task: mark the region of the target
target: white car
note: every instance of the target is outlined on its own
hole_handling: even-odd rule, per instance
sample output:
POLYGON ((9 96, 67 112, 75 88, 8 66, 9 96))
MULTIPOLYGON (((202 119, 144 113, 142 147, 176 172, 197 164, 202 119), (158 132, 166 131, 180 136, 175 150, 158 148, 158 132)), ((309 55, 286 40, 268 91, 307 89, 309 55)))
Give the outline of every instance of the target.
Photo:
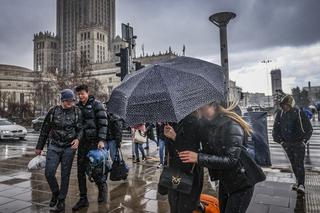
POLYGON ((27 134, 27 129, 24 127, 11 122, 6 119, 2 118, 0 118, 0 139, 11 139, 18 138, 21 140, 23 140, 27 134))

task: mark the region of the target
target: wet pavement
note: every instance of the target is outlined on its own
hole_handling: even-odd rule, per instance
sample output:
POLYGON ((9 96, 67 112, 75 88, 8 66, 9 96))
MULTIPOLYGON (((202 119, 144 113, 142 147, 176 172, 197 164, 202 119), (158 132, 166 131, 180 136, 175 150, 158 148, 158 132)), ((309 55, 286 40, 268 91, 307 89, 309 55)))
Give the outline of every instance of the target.
MULTIPOLYGON (((30 132, 27 137, 26 141, 0 141, 0 212, 49 212, 48 205, 51 195, 43 170, 39 170, 30 172, 26 169, 28 162, 34 157, 33 152, 38 135, 39 134, 30 132)), ((108 182, 108 202, 98 205, 97 200, 97 187, 92 183, 88 182, 88 195, 90 203, 90 207, 79 212, 169 212, 166 197, 157 197, 157 184, 159 177, 161 171, 156 167, 158 163, 156 147, 154 143, 151 143, 150 159, 146 162, 139 164, 134 164, 131 159, 127 159, 131 156, 131 144, 128 138, 124 140, 123 149, 124 155, 130 169, 128 181, 114 182, 108 182)), ((291 185, 294 181, 293 176, 289 169, 286 159, 282 160, 280 159, 277 165, 281 165, 281 169, 265 168, 267 175, 267 181, 261 183, 256 186, 254 196, 247 212, 252 213, 313 212, 320 212, 320 184, 318 178, 320 173, 313 171, 307 172, 306 187, 308 192, 305 197, 297 196, 296 192, 291 191, 291 185)), ((78 190, 76 172, 76 159, 72 169, 69 192, 66 202, 66 212, 71 212, 71 208, 78 199, 78 190)), ((216 195, 216 189, 206 176, 203 192, 216 195)), ((315 145, 319 142, 317 134, 312 140, 315 145)), ((273 164, 276 159, 271 150, 273 158, 273 164)), ((57 176, 60 177, 60 171, 58 170, 57 176)), ((315 164, 314 167, 320 166, 315 164)))

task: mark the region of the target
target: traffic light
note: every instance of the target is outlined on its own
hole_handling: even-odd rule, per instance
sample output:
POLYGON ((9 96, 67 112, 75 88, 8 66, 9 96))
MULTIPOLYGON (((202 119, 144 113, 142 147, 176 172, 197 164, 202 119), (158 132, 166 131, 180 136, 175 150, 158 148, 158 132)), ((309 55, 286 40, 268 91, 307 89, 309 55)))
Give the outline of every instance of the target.
POLYGON ((142 62, 137 61, 133 61, 133 62, 135 65, 135 71, 136 71, 145 67, 145 66, 140 63, 142 62))
POLYGON ((120 73, 117 73, 116 76, 120 77, 122 82, 124 78, 129 72, 129 53, 128 48, 121 48, 119 53, 114 54, 119 57, 120 57, 120 62, 115 64, 117 65, 116 66, 120 67, 121 69, 120 73))

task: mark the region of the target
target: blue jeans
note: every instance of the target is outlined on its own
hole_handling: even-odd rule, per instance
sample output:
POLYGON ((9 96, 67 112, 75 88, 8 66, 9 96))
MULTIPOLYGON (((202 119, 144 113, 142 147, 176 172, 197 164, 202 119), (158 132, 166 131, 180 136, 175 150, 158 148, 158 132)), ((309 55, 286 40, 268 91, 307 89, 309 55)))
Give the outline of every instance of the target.
POLYGON ((76 151, 70 147, 64 148, 56 146, 52 144, 50 144, 48 148, 46 160, 45 175, 48 183, 53 194, 59 194, 58 199, 64 200, 66 197, 68 191, 70 175, 71 170, 73 161, 76 151), (60 163, 61 163, 61 179, 60 190, 57 180, 55 176, 56 175, 56 171, 60 163))
POLYGON ((139 149, 142 155, 142 158, 145 158, 145 154, 144 149, 142 145, 143 144, 135 143, 135 151, 136 159, 139 159, 139 149))
POLYGON ((112 161, 114 161, 116 155, 118 151, 117 147, 116 142, 115 140, 109 140, 111 141, 107 141, 105 149, 106 148, 108 150, 109 150, 112 161))
POLYGON ((164 157, 165 145, 165 141, 161 139, 157 140, 159 141, 159 150, 160 164, 164 164, 164 157))

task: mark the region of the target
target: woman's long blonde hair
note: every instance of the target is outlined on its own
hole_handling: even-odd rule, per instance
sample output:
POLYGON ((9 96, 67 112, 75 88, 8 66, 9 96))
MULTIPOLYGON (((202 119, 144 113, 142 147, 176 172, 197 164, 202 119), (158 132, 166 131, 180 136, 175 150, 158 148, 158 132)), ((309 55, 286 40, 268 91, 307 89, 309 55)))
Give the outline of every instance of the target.
POLYGON ((234 102, 236 103, 231 104, 228 108, 224 108, 223 106, 219 105, 217 105, 217 109, 218 113, 221 113, 225 115, 233 120, 239 124, 242 128, 247 136, 249 136, 251 135, 253 131, 249 124, 239 115, 235 112, 234 111, 234 110, 238 103, 234 102))

